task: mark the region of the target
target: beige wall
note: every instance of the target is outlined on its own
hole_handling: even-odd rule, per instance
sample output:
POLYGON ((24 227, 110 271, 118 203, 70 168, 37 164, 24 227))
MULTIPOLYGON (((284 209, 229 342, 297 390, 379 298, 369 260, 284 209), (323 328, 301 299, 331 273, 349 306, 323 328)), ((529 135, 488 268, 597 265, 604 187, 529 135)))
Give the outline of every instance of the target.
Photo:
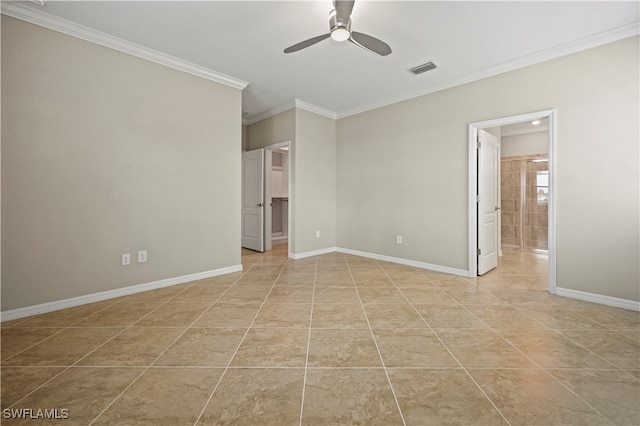
POLYGON ((335 247, 336 201, 336 121, 301 109, 296 109, 295 145, 293 153, 295 164, 294 201, 295 209, 295 228, 294 253, 302 253, 335 247), (316 231, 320 231, 320 237, 316 237, 316 231))
POLYGON ((549 134, 546 130, 541 132, 537 132, 507 136, 502 136, 500 139, 500 155, 503 157, 509 157, 536 154, 545 153, 549 153, 549 134))
POLYGON ((342 119, 337 124, 337 246, 467 270, 468 237, 467 233, 468 123, 554 108, 558 110, 557 171, 557 287, 640 301, 639 253, 639 55, 638 36, 615 43, 342 119), (404 245, 397 245, 394 238, 399 234, 404 234, 404 245))
POLYGON ((14 19, 2 15, 2 311, 164 279, 240 265, 240 187, 241 91, 14 19), (148 263, 136 264, 136 251, 148 249, 148 263), (132 254, 132 265, 120 266, 120 253, 132 254))
POLYGON ((640 301, 639 269, 638 37, 335 121, 297 108, 247 127, 243 143, 240 91, 3 16, 2 21, 2 311, 240 264, 240 146, 251 149, 291 140, 294 219, 293 253, 303 253, 337 246, 461 269, 467 269, 467 213, 468 123, 553 108, 558 109, 557 174, 557 274, 559 287, 640 301), (149 263, 137 265, 135 251, 149 250, 149 263), (120 267, 120 253, 131 252, 134 262, 128 267, 120 267), (404 235, 404 244, 396 245, 395 235, 404 235))
POLYGON ((293 107, 292 109, 286 111, 255 123, 248 126, 248 135, 247 150, 252 150, 283 142, 291 141, 292 143, 295 139, 296 111, 293 107))
POLYGON ((249 126, 243 123, 242 128, 242 139, 241 144, 243 152, 244 151, 246 151, 248 147, 248 142, 249 138, 248 131, 249 126))
POLYGON ((335 247, 335 225, 336 133, 336 121, 298 108, 293 108, 289 110, 253 124, 249 126, 248 149, 256 149, 281 142, 291 141, 290 155, 291 193, 290 207, 292 212, 290 233, 291 243, 289 251, 294 254, 301 254, 312 251, 327 249, 335 247), (320 237, 316 238, 316 230, 320 230, 320 237))

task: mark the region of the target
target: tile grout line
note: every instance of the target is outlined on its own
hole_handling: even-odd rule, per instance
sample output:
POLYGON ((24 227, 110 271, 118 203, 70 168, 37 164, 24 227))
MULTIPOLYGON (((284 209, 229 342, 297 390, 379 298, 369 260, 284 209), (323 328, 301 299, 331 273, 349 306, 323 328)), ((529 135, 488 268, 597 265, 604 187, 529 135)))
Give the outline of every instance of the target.
MULTIPOLYGON (((404 415, 401 408, 393 385, 390 378, 388 370, 386 366, 377 341, 363 303, 356 283, 348 260, 345 255, 345 261, 360 303, 360 307, 365 317, 369 330, 371 336, 373 341, 388 384, 389 384, 397 409, 403 424, 405 426, 407 425, 404 415)), ((382 269, 376 262, 375 264, 382 269)))
MULTIPOLYGON (((615 423, 597 409, 591 404, 583 398, 576 392, 567 385, 561 380, 555 376, 549 371, 545 368, 543 371, 571 393, 593 410, 610 424, 615 426, 615 423)), ((587 371, 593 371, 591 368, 587 371)))
MULTIPOLYGON (((170 342, 165 349, 158 354, 153 361, 143 368, 143 371, 130 382, 104 409, 100 411, 88 425, 91 425, 97 421, 100 417, 104 413, 121 398, 123 394, 132 387, 153 365, 156 362, 200 319, 220 298, 236 285, 239 280, 247 273, 243 272, 235 281, 210 304, 209 308, 206 309, 191 322, 191 324, 187 325, 182 332, 178 334, 175 339, 170 342)), ((172 299, 185 291, 193 285, 193 283, 177 294, 171 297, 163 303, 167 303, 172 299)), ((141 319, 141 317, 136 323, 141 319)), ((130 326, 125 329, 128 329, 130 326)))
MULTIPOLYGON (((65 372, 75 366, 75 364, 83 359, 88 355, 101 347, 108 342, 115 338, 126 330, 128 328, 125 328, 118 333, 117 333, 106 341, 86 354, 71 365, 58 367, 63 369, 48 380, 41 384, 8 407, 11 408, 15 406, 26 398, 45 386, 65 372)), ((6 359, 2 361, 2 363, 39 344, 44 342, 57 335, 69 329, 74 328, 75 324, 85 320, 99 313, 116 304, 118 302, 115 302, 95 312, 64 327, 59 331, 46 338, 35 343, 6 359)), ((3 364, 2 368, 7 367, 22 367, 20 366, 4 366, 3 364)), ((36 328, 55 328, 53 327, 33 327, 36 328)), ((39 367, 51 367, 49 366, 36 366, 39 367)))
MULTIPOLYGON (((503 340, 535 365, 537 369, 542 371, 553 379, 611 424, 615 424, 611 420, 558 378, 553 375, 549 370, 554 368, 548 368, 541 365, 522 351, 513 343, 506 338, 497 330, 469 309, 463 304, 454 298, 459 305, 484 324, 493 332, 503 340)), ((513 304, 501 299, 508 306, 525 315, 547 328, 540 329, 524 330, 525 331, 533 331, 552 332, 570 341, 593 355, 610 364, 618 370, 624 372, 625 370, 602 357, 572 339, 562 334, 556 329, 538 320, 513 304)), ((558 308, 571 312, 570 310, 558 305, 558 308)), ((590 371, 595 369, 589 368, 583 369, 590 371)), ((502 370, 505 368, 494 368, 502 370)), ((605 369, 609 371, 614 369, 605 369)))
MULTIPOLYGON (((23 329, 21 328, 35 328, 39 329, 44 328, 60 328, 59 331, 43 339, 38 341, 27 347, 21 350, 15 354, 1 361, 4 362, 14 357, 27 350, 32 348, 45 341, 68 329, 73 328, 76 324, 89 318, 118 303, 114 301, 113 303, 106 306, 96 312, 90 314, 75 321, 68 325, 60 327, 45 327, 41 326, 25 327, 18 327, 19 323, 9 328, 23 329)), ((45 313, 32 317, 35 318, 42 315, 46 315, 49 313, 45 313)), ((29 319, 24 319, 26 320, 21 322, 25 322, 29 319)))
MULTIPOLYGON (((541 365, 536 361, 521 350, 513 343, 507 339, 498 331, 468 309, 464 305, 459 304, 465 309, 488 327, 488 329, 501 338, 501 339, 534 364, 537 368, 530 370, 542 371, 553 379, 602 417, 610 423, 613 424, 610 420, 594 407, 559 379, 554 376, 549 370, 549 369, 541 365)), ((548 327, 548 330, 544 329, 538 330, 526 330, 529 331, 536 331, 553 332, 563 337, 560 333, 543 323, 539 321, 543 326, 548 327)), ((496 367, 495 370, 504 370, 504 368, 496 367)), ((600 356, 605 362, 609 362, 600 356)), ((611 363, 615 367, 620 368, 611 363)), ((521 368, 513 368, 517 370, 521 368)), ((593 369, 585 369, 589 371, 593 369)), ((582 349, 589 350, 583 347, 582 349)))
POLYGON ((312 288, 312 294, 310 316, 309 321, 307 343, 304 372, 302 391, 300 409, 299 421, 299 425, 302 426, 303 417, 306 386, 307 381, 308 365, 310 346, 312 327, 313 313, 315 297, 315 292, 318 270, 318 257, 316 257, 314 277, 314 280, 312 288))
MULTIPOLYGON (((542 371, 548 375, 574 395, 607 421, 613 424, 610 420, 599 411, 566 385, 560 380, 554 376, 544 367, 523 352, 511 342, 507 339, 489 324, 478 316, 445 290, 440 287, 439 288, 447 294, 460 306, 484 324, 487 328, 498 336, 517 351, 534 364, 538 368, 528 368, 525 370, 542 371)), ((519 312, 524 314, 543 325, 547 329, 535 329, 530 331, 551 331, 564 337, 554 329, 545 324, 524 312, 522 312, 510 303, 502 300, 507 305, 514 308, 519 312)), ((500 413, 502 415, 501 411, 497 407, 476 381, 458 359, 454 356, 463 369, 480 390, 489 400, 500 413)), ((481 368, 491 370, 504 370, 507 368, 495 367, 481 368)), ((453 354, 438 335, 438 338, 451 354, 453 357, 453 354)), ((524 370, 521 368, 515 367, 509 369, 518 370, 524 370)), ((423 321, 431 328, 427 321, 423 317, 423 321)), ((408 302, 413 306, 413 304, 407 299, 408 302)), ((437 335, 434 329, 431 330, 437 335)), ((473 368, 474 371, 480 368, 473 368)), ((422 317, 417 310, 415 311, 422 317)), ((503 418, 507 419, 503 414, 503 418)))
MULTIPOLYGON (((399 269, 394 269, 386 262, 383 265, 381 262, 377 265, 390 280, 394 287, 388 287, 389 289, 395 288, 399 292, 404 300, 399 298, 397 303, 394 298, 389 298, 389 293, 382 293, 371 292, 376 298, 373 303, 368 303, 370 301, 370 289, 376 288, 378 276, 373 274, 367 277, 368 269, 371 268, 371 274, 375 268, 371 263, 366 264, 357 262, 357 258, 354 257, 352 264, 347 258, 350 256, 344 255, 343 256, 351 276, 352 286, 356 289, 356 294, 358 295, 359 303, 367 321, 367 325, 356 329, 363 332, 368 325, 382 365, 380 367, 313 367, 309 365, 312 333, 315 330, 312 328, 314 313, 317 318, 319 313, 316 313, 314 305, 316 305, 315 289, 320 287, 316 283, 323 280, 318 275, 319 271, 325 270, 321 268, 329 268, 342 267, 337 264, 341 261, 337 257, 334 263, 326 264, 319 262, 324 258, 321 256, 315 256, 315 273, 312 287, 311 309, 309 317, 306 356, 305 358, 304 370, 300 367, 278 367, 277 365, 260 367, 260 360, 250 362, 252 365, 249 366, 231 365, 237 355, 242 355, 239 351, 245 339, 252 330, 257 336, 262 330, 274 328, 279 330, 294 329, 297 334, 305 328, 305 325, 288 327, 286 325, 277 325, 275 327, 269 327, 269 325, 260 326, 261 322, 257 322, 261 312, 263 312, 262 309, 268 307, 270 294, 276 297, 275 291, 279 277, 287 273, 286 267, 289 263, 289 259, 284 262, 284 266, 280 269, 280 273, 271 287, 265 294, 261 304, 254 303, 249 312, 257 307, 259 311, 253 316, 253 320, 243 335, 236 334, 236 338, 243 336, 226 366, 219 364, 209 366, 193 366, 187 365, 193 361, 188 357, 179 363, 184 364, 179 366, 166 366, 154 365, 163 356, 169 351, 184 334, 190 331, 194 332, 201 328, 217 328, 218 329, 230 328, 221 326, 222 324, 216 324, 217 326, 209 326, 206 324, 200 327, 195 326, 198 321, 203 321, 203 315, 206 314, 216 303, 220 303, 220 299, 226 295, 228 298, 231 289, 237 290, 244 288, 243 284, 246 284, 253 289, 252 284, 253 281, 240 281, 249 270, 256 274, 255 278, 258 279, 262 276, 268 277, 275 276, 273 273, 277 271, 269 268, 272 266, 277 268, 276 260, 280 264, 280 261, 274 257, 260 253, 260 260, 254 261, 254 257, 250 257, 246 264, 249 267, 240 277, 234 281, 230 280, 224 282, 225 286, 229 286, 190 325, 184 325, 178 328, 183 329, 181 333, 176 326, 157 326, 144 327, 150 330, 152 334, 156 328, 176 328, 176 333, 180 334, 168 344, 168 346, 148 365, 148 361, 139 364, 145 364, 136 366, 104 365, 105 366, 77 365, 84 360, 116 339, 128 330, 143 327, 139 325, 141 321, 167 304, 179 302, 174 299, 193 286, 194 281, 176 294, 168 297, 170 299, 160 302, 160 305, 145 314, 87 353, 70 365, 44 365, 45 366, 29 365, 4 366, 1 367, 20 369, 19 368, 30 367, 36 369, 41 367, 42 371, 47 371, 47 368, 60 368, 62 371, 55 373, 55 370, 49 370, 55 375, 35 389, 24 396, 17 402, 10 406, 15 406, 31 395, 49 385, 67 371, 81 371, 87 368, 101 368, 101 369, 130 369, 127 375, 135 376, 138 373, 131 371, 131 368, 143 369, 142 373, 136 376, 122 392, 116 396, 90 423, 93 424, 105 419, 112 414, 125 415, 122 410, 122 403, 126 402, 127 404, 132 401, 130 397, 137 395, 141 390, 139 385, 135 387, 137 383, 142 383, 141 377, 147 372, 154 369, 163 370, 164 369, 193 369, 195 374, 202 374, 205 373, 212 376, 206 381, 202 397, 197 400, 200 401, 202 399, 203 402, 208 390, 215 383, 208 400, 205 403, 199 417, 196 419, 196 423, 207 421, 207 417, 203 415, 206 413, 211 413, 211 409, 207 410, 210 405, 212 409, 218 407, 218 398, 222 392, 227 390, 227 380, 224 380, 224 377, 230 379, 232 374, 230 371, 245 369, 261 370, 297 370, 297 373, 290 373, 299 378, 301 373, 304 371, 303 385, 302 385, 302 400, 300 405, 300 426, 303 421, 303 416, 305 409, 308 412, 313 404, 307 403, 305 408, 305 398, 310 396, 306 393, 307 376, 309 371, 312 372, 312 379, 314 370, 336 370, 338 375, 344 374, 341 372, 346 370, 362 370, 358 374, 364 375, 364 369, 373 373, 379 377, 380 374, 374 370, 385 371, 387 381, 391 387, 391 390, 396 402, 396 405, 402 418, 404 415, 400 408, 399 401, 395 394, 393 384, 390 378, 396 370, 450 370, 455 371, 463 370, 484 396, 491 402, 495 409, 497 407, 483 390, 478 383, 487 384, 483 378, 486 373, 482 373, 483 370, 499 372, 504 370, 507 375, 516 375, 519 370, 523 375, 526 372, 545 372, 546 374, 538 377, 544 379, 546 376, 548 379, 545 382, 563 392, 568 391, 567 397, 576 398, 576 402, 581 401, 593 411, 592 413, 600 415, 605 424, 613 424, 613 421, 606 417, 585 400, 577 392, 579 391, 587 397, 590 395, 583 392, 580 387, 575 387, 576 391, 574 391, 569 387, 572 386, 572 379, 564 380, 564 371, 577 373, 570 375, 569 377, 588 375, 589 372, 600 371, 600 374, 608 375, 606 372, 621 371, 636 378, 635 383, 637 384, 637 375, 632 374, 633 367, 626 370, 616 364, 624 365, 627 360, 627 355, 624 355, 624 358, 618 359, 613 357, 614 361, 609 361, 602 356, 577 342, 582 339, 583 335, 576 333, 576 341, 563 334, 565 331, 584 331, 586 333, 591 331, 603 333, 603 339, 605 338, 604 333, 610 333, 613 342, 616 342, 615 338, 622 336, 626 340, 634 342, 637 341, 630 335, 624 335, 622 329, 626 326, 630 331, 637 332, 634 328, 633 317, 615 316, 607 317, 596 316, 604 321, 591 321, 588 315, 590 311, 581 309, 574 311, 569 307, 574 305, 565 305, 541 298, 539 293, 533 293, 529 300, 532 304, 531 312, 539 312, 535 308, 536 304, 546 304, 550 314, 555 311, 554 309, 562 309, 563 312, 570 312, 575 315, 575 324, 571 321, 568 324, 559 323, 561 325, 575 326, 576 328, 554 328, 538 320, 527 313, 529 311, 524 311, 528 304, 517 304, 517 297, 527 298, 527 294, 524 291, 520 294, 517 289, 523 290, 521 287, 514 288, 513 293, 505 293, 505 299, 495 295, 501 289, 494 285, 492 281, 486 281, 491 286, 480 288, 482 283, 481 280, 466 280, 467 283, 461 281, 457 282, 453 280, 450 281, 444 279, 441 282, 442 286, 434 283, 440 282, 438 275, 431 276, 417 268, 411 268, 411 271, 407 271, 406 275, 399 269), (469 330, 482 330, 475 327, 455 328, 448 327, 445 321, 444 323, 445 327, 437 327, 434 329, 426 318, 430 318, 429 309, 421 309, 420 312, 416 309, 430 304, 428 297, 424 297, 426 288, 424 290, 411 279, 411 273, 419 272, 425 278, 424 285, 432 283, 434 290, 437 289, 452 298, 450 306, 460 306, 464 311, 470 314, 472 318, 476 318, 480 323, 487 327, 486 330, 496 334, 517 352, 532 363, 530 367, 520 368, 520 367, 466 367, 454 355, 450 348, 443 341, 439 334, 443 334, 449 342, 448 336, 454 334, 450 332, 455 330, 467 330, 467 334, 474 334, 469 330), (381 354, 381 348, 384 347, 382 339, 378 347, 378 341, 371 325, 371 322, 375 322, 375 317, 372 317, 371 322, 369 320, 365 306, 367 307, 376 304, 398 306, 407 302, 418 315, 418 317, 423 320, 419 323, 425 324, 438 340, 458 364, 450 367, 389 367, 388 369, 381 354), (549 333, 550 336, 556 334, 559 338, 576 345, 576 348, 582 348, 586 354, 595 355, 595 357, 605 361, 603 368, 582 368, 556 367, 547 368, 541 366, 516 346, 517 343, 523 350, 529 350, 521 344, 520 340, 513 339, 513 343, 509 339, 516 337, 519 332, 529 330, 533 332, 547 333, 551 331, 553 334, 549 333), (540 324, 541 328, 533 328, 533 323, 530 327, 526 322, 524 325, 527 327, 520 329, 512 328, 512 324, 507 317, 486 315, 491 313, 490 309, 492 305, 514 308, 518 313, 523 315, 523 321, 527 317, 540 324), (477 290, 485 291, 500 300, 492 303, 486 297, 479 297, 478 302, 475 304, 471 294, 459 294, 455 291, 458 284, 460 289, 472 290, 477 287, 477 290), (595 323, 604 328, 595 330, 579 328, 581 323, 584 326, 595 323), (479 383, 469 373, 474 372, 474 375, 479 375, 479 383), (583 324, 580 321, 582 319, 590 320, 583 324), (448 293, 458 294, 458 299, 448 293), (216 383, 215 375, 221 374, 216 383), (361 285, 356 284, 356 277, 361 285), (391 277, 394 276, 398 284, 391 277), (604 323, 612 324, 610 327, 604 323), (362 298, 359 293, 362 291, 362 298), (100 416, 105 415, 104 419, 100 416), (380 297, 381 293, 384 297, 380 297), (487 318, 484 320, 481 317, 487 318), (504 326, 504 329, 499 327, 504 326), (422 297, 420 296, 422 290, 422 297), (495 328, 490 325, 493 324, 495 328), (202 373, 196 371, 200 370, 202 373), (479 313, 475 314, 474 311, 479 313)), ((59 333, 67 332, 71 330, 90 327, 96 329, 96 332, 101 333, 100 329, 106 329, 120 328, 121 326, 83 326, 78 324, 92 317, 98 313, 113 307, 115 304, 136 303, 135 301, 127 302, 119 300, 82 317, 74 322, 73 315, 68 323, 71 325, 62 325, 56 333, 46 337, 22 350, 6 359, 8 360, 50 339, 55 338, 59 333)), ((23 328, 44 330, 48 328, 59 328, 44 326, 43 327, 23 327, 28 320, 28 318, 5 329, 17 329, 23 328)), ((353 321, 349 321, 347 327, 325 327, 320 329, 336 330, 357 330, 351 327, 355 325, 353 321)), ((409 325, 403 321, 397 324, 391 323, 381 329, 394 330, 394 329, 404 328, 404 325, 409 325)), ((233 304, 241 305, 249 302, 244 301, 244 296, 250 296, 250 290, 246 294, 244 292, 235 299, 241 302, 229 302, 233 304)), ((105 405, 115 393, 131 379, 126 380, 125 382, 114 389, 114 392, 110 392, 104 402, 105 405)), ((594 346, 586 339, 584 344, 594 348, 594 349, 603 354, 600 344, 594 346)), ((292 306, 292 304, 298 304, 297 302, 282 302, 283 312, 288 309, 287 306, 292 306)), ((551 402, 550 405, 556 408, 561 408, 566 405, 556 401, 556 403, 551 402)), ((488 362, 486 365, 518 364, 518 363, 488 362)), ((195 418, 197 407, 189 411, 189 418, 195 418)), ((458 347, 456 340, 450 340, 451 347, 454 349, 458 347)), ((424 326, 408 327, 407 329, 425 330, 424 326)), ((556 364, 561 358, 553 357, 551 364, 556 364)), ((572 353, 565 351, 558 354, 559 357, 572 353)), ((545 322, 556 325, 557 321, 549 321, 546 317, 545 322)), ((519 413, 513 413, 514 421, 517 421, 519 413)), ((57 392, 55 389, 45 389, 49 395, 50 391, 57 392)), ((509 423, 504 415, 498 410, 503 419, 509 423)), ((487 392, 491 392, 491 387, 485 386, 487 392)), ((498 276, 508 282, 508 277, 498 276)), ((567 316, 566 318, 562 316, 560 318, 569 320, 573 319, 567 316)), ((430 345, 420 345, 428 350, 430 345)), ((109 364, 118 364, 112 361, 104 362, 109 364)), ((162 377, 165 374, 158 372, 158 377, 162 377)), ((351 307, 357 307, 355 300, 351 307)), ((561 363, 569 366, 574 363, 561 363)), ((583 409, 586 414, 588 411, 585 406, 583 409)), ((524 284, 528 285, 529 280, 525 280, 524 284)), ((604 356, 611 357, 605 351, 604 356)), ((37 361, 42 360, 43 358, 34 358, 37 361)), ((183 321, 172 322, 172 324, 179 323, 183 321)), ((396 383, 399 386, 398 392, 403 388, 396 383)), ((474 364, 471 358, 469 364, 474 364)), ((250 317, 242 321, 245 323, 250 317)), ((111 351, 105 355, 112 355, 111 351)), ((106 372, 103 374, 110 375, 111 373, 106 372)), ((501 314, 502 310, 495 311, 501 314)), ((470 390, 474 388, 469 384, 470 390)), ((291 287, 299 287, 293 284, 291 287)), ((384 387, 384 381, 380 385, 384 387)), ((199 302, 204 306, 206 303, 199 302)), ((499 402, 501 401, 496 397, 494 397, 499 402)), ((71 339, 72 341, 77 341, 77 339, 71 339)), ((436 365, 437 363, 426 363, 436 365)), ((255 374, 258 375, 262 373, 257 372, 255 374)), ((144 300, 137 303, 144 303, 144 300)), ((186 303, 195 303, 195 302, 183 302, 186 303)), ((21 370, 14 370, 16 373, 21 370)), ((313 263, 308 263, 310 267, 313 263)), ((521 342, 526 343, 526 339, 521 342)), ((144 394, 147 390, 142 390, 144 394)), ((615 419, 615 414, 611 417, 615 419)), ((64 321, 65 317, 60 318, 64 321)), ((477 347, 481 350, 482 346, 477 347)), ((459 376, 460 373, 454 373, 459 376)), ((597 383, 591 383, 598 386, 597 383)), ((376 332, 380 329, 377 327, 376 332)), ((296 397, 293 401, 298 400, 296 397)), ((406 365, 414 365, 414 363, 406 365)), ((407 421, 411 420, 407 417, 407 421)), ((608 408, 603 408, 606 411, 608 408)), ((620 341, 621 344, 625 342, 620 341)), ((534 356, 536 353, 532 352, 534 356)), ((593 365, 600 365, 599 363, 593 365)), ((104 370, 97 370, 97 371, 104 371, 104 370)), ((401 392, 399 396, 402 397, 401 392)), ((300 300, 299 297, 296 300, 300 300)), ((461 355, 464 358, 464 354, 461 355)), ((543 360, 541 362, 547 362, 543 360)), ((409 410, 407 414, 409 416, 409 410)))
MULTIPOLYGON (((483 395, 500 415, 509 426, 511 423, 493 401, 485 392, 471 375, 467 369, 444 342, 438 334, 424 318, 415 307, 414 305, 397 285, 395 281, 382 266, 377 265, 383 270, 387 276, 393 283, 396 288, 402 295, 411 307, 427 326, 431 332, 435 335, 438 340, 458 364, 465 373, 480 391, 483 395)), ((427 277, 430 281, 432 280, 427 277)))
MULTIPOLYGON (((620 332, 620 330, 611 327, 599 321, 593 320, 582 313, 573 310, 568 307, 561 305, 553 305, 556 309, 565 311, 581 318, 589 323, 593 323, 604 328, 602 329, 568 328, 555 328, 548 325, 547 324, 531 315, 528 311, 518 304, 501 298, 493 293, 490 289, 489 293, 499 298, 507 305, 515 310, 519 313, 524 315, 541 324, 544 328, 538 330, 543 330, 554 331, 564 337, 586 350, 608 362, 615 366, 618 369, 626 372, 626 370, 607 360, 591 350, 565 335, 561 333, 562 330, 571 331, 604 332, 608 332, 617 334, 634 343, 634 340, 620 332)), ((466 310, 473 314, 479 319, 484 322, 484 321, 467 308, 467 306, 461 304, 466 310)), ((529 329, 535 331, 539 329, 529 329)), ((632 332, 636 330, 628 330, 632 332)))
MULTIPOLYGON (((198 424, 203 415, 230 367, 245 339, 251 330, 255 322, 277 282, 281 275, 289 260, 287 259, 281 267, 280 271, 274 281, 257 311, 239 343, 234 351, 216 384, 213 388, 202 409, 193 424, 194 426, 198 424)), ((254 263, 247 271, 247 272, 260 263, 264 258, 264 252, 259 260, 254 263)))

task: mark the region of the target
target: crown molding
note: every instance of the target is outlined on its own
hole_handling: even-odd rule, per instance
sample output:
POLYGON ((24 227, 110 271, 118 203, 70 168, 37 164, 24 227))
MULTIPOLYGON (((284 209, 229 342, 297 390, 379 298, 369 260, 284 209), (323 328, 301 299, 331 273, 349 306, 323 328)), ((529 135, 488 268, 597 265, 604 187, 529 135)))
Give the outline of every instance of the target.
MULTIPOLYGON (((389 98, 353 109, 336 112, 296 99, 283 105, 265 111, 253 117, 247 117, 242 123, 252 124, 293 108, 298 108, 334 119, 340 119, 454 87, 564 56, 614 42, 640 34, 640 21, 631 24, 538 52, 465 74, 433 84, 419 91, 397 97, 389 98)), ((2 1, 0 13, 34 24, 134 56, 241 90, 249 86, 247 82, 171 56, 118 38, 49 14, 36 9, 11 2, 2 1)))
POLYGON ((99 45, 184 72, 241 90, 245 88, 249 83, 244 81, 174 57, 133 43, 70 21, 60 18, 42 11, 12 2, 2 2, 0 10, 2 14, 62 33, 99 45))
POLYGON ((390 98, 354 109, 340 112, 336 116, 340 119, 422 96, 461 85, 540 63, 551 60, 639 35, 640 31, 640 22, 637 22, 568 43, 539 51, 531 54, 478 70, 450 79, 433 84, 422 90, 398 97, 390 98))
POLYGON ((287 111, 296 107, 295 103, 296 102, 292 101, 274 108, 269 109, 257 115, 247 118, 247 124, 250 125, 279 114, 287 111))
POLYGON ((313 104, 297 99, 295 99, 294 103, 296 108, 297 108, 323 116, 327 118, 333 119, 337 119, 337 113, 333 111, 329 110, 313 104))
POLYGON ((335 120, 337 119, 337 113, 335 112, 310 103, 297 99, 293 101, 271 109, 247 119, 247 124, 253 124, 266 119, 295 108, 303 110, 335 120))

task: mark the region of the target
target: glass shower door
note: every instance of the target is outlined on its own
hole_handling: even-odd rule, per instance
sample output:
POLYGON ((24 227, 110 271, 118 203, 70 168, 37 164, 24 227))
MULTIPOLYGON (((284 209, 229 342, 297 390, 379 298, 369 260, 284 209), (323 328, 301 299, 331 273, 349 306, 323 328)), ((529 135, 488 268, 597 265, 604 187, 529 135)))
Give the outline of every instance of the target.
POLYGON ((549 192, 549 178, 548 159, 534 159, 525 161, 525 173, 523 197, 524 208, 523 211, 524 215, 523 220, 524 229, 523 238, 523 248, 526 250, 548 250, 548 214, 549 192))

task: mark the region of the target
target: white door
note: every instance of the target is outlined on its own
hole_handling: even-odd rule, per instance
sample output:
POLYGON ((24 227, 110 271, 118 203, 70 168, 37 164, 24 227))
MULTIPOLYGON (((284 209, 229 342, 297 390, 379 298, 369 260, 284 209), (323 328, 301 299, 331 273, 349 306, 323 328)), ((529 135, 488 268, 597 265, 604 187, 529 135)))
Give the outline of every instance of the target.
POLYGON ((477 200, 478 236, 478 257, 477 261, 478 269, 477 274, 482 275, 497 266, 498 252, 498 222, 499 208, 498 173, 498 142, 496 137, 483 130, 478 130, 478 196, 477 200))
POLYGON ((262 252, 264 251, 264 149, 259 149, 242 153, 242 247, 262 252))

